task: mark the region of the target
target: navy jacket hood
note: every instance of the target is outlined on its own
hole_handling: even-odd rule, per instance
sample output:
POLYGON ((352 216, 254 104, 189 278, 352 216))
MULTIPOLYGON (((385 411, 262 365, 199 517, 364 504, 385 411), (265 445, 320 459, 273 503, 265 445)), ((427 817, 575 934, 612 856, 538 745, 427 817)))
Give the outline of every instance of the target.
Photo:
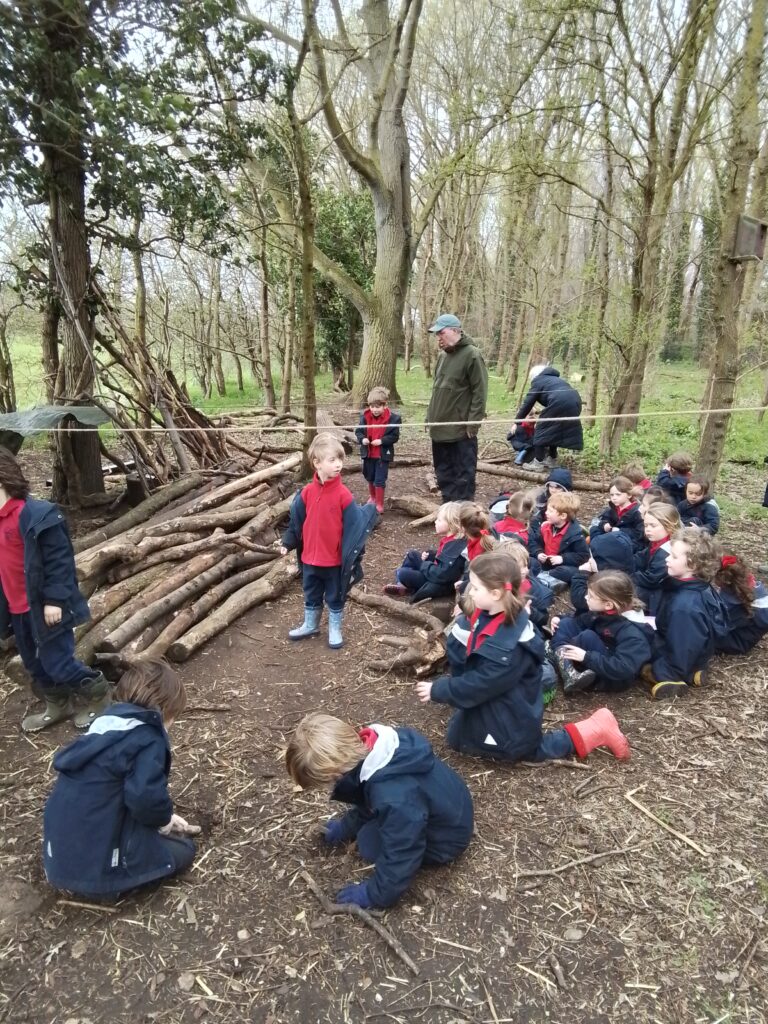
POLYGON ((78 738, 70 744, 58 751, 54 757, 53 764, 54 769, 63 773, 78 771, 96 758, 109 748, 124 741, 137 725, 133 723, 152 726, 167 740, 162 718, 158 710, 125 703, 115 703, 94 721, 95 729, 78 738))
POLYGON ((591 540, 590 549, 599 570, 608 569, 619 570, 631 575, 635 566, 634 549, 631 538, 623 531, 613 532, 597 534, 591 540))
POLYGON ((569 491, 573 491, 573 481, 571 472, 567 468, 557 467, 550 472, 545 483, 554 483, 559 485, 569 491))

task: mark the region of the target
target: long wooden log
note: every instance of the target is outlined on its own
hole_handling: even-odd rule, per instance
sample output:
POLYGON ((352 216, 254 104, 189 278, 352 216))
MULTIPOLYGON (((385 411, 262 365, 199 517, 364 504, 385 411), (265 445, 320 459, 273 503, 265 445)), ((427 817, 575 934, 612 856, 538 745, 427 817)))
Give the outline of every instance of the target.
MULTIPOLYGON (((137 561, 134 557, 135 549, 143 542, 139 539, 131 539, 131 535, 118 537, 95 549, 91 549, 76 557, 76 568, 79 581, 98 579, 110 565, 122 560, 129 561, 137 561)), ((188 543, 198 539, 197 533, 183 533, 179 539, 183 543, 188 543)), ((142 555, 149 554, 163 545, 155 543, 146 547, 142 551, 142 555)))
POLYGON ((171 535, 180 530, 202 532, 215 529, 220 526, 238 526, 249 520, 263 508, 263 501, 257 504, 241 504, 237 507, 231 506, 224 509, 218 509, 193 515, 187 516, 180 520, 170 520, 147 529, 147 536, 158 537, 171 535))
POLYGON ((163 569, 158 565, 154 565, 149 568, 144 569, 123 582, 104 588, 92 597, 89 603, 92 625, 98 623, 113 611, 123 605, 131 598, 149 589, 154 582, 159 579, 163 569))
POLYGON ((75 539, 73 545, 76 554, 129 530, 146 521, 158 511, 173 501, 206 482, 202 474, 192 473, 160 489, 133 509, 97 530, 75 539))
POLYGON ((407 494, 393 497, 389 500, 389 506, 396 511, 402 511, 409 515, 421 517, 427 517, 437 513, 439 506, 432 500, 426 499, 414 494, 407 494))
MULTIPOLYGON (((477 466, 477 472, 495 476, 517 479, 528 483, 532 486, 542 486, 549 474, 550 470, 540 473, 531 472, 512 465, 502 466, 495 465, 491 463, 478 461, 477 466)), ((604 493, 607 489, 606 484, 576 477, 573 482, 574 491, 583 491, 604 493)))
POLYGON ((186 608, 181 609, 150 645, 144 647, 137 644, 140 659, 154 659, 164 657, 171 644, 182 636, 230 594, 263 577, 270 571, 270 564, 274 559, 269 562, 253 566, 222 581, 186 608))
POLYGON ((279 559, 263 578, 243 587, 232 595, 201 622, 186 633, 168 649, 168 657, 175 662, 186 661, 201 645, 214 637, 252 607, 281 595, 299 573, 295 557, 292 553, 279 559))
MULTIPOLYGON (((207 496, 206 500, 216 498, 216 504, 249 490, 257 485, 274 479, 284 474, 292 472, 300 466, 302 457, 301 452, 297 452, 267 468, 259 470, 223 485, 207 496)), ((214 505, 204 504, 201 511, 214 505)))
POLYGON ((357 603, 376 610, 387 615, 394 615, 410 623, 420 626, 430 632, 441 632, 444 628, 444 624, 441 620, 418 607, 401 603, 384 595, 367 593, 359 587, 353 587, 349 593, 349 597, 357 603))

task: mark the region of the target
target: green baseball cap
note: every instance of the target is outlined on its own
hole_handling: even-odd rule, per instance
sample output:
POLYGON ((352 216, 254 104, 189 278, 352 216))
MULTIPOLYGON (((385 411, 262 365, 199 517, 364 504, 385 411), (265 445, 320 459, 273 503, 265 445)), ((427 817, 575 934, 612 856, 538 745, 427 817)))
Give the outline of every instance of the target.
POLYGON ((432 325, 428 328, 428 332, 432 333, 436 333, 446 328, 461 329, 462 326, 460 321, 455 315, 449 314, 441 314, 432 325))

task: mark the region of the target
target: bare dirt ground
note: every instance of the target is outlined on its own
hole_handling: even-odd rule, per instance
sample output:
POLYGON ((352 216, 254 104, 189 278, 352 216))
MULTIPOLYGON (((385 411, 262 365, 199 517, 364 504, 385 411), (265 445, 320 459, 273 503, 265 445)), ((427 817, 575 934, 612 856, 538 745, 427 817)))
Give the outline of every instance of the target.
MULTIPOLYGON (((442 739, 450 709, 418 704, 407 678, 366 671, 365 658, 386 656, 376 636, 409 628, 354 604, 348 605, 344 650, 331 652, 322 638, 291 645, 285 635, 301 614, 299 584, 283 599, 250 612, 180 669, 190 695, 190 709, 173 730, 173 794, 180 814, 203 825, 197 862, 186 876, 110 906, 83 906, 48 888, 42 876, 40 842, 42 807, 52 782, 51 755, 73 736, 69 724, 28 739, 18 729, 29 696, 2 676, 0 728, 0 1022, 55 1024, 237 1022, 484 1022, 657 1022, 755 1024, 768 1021, 767 645, 745 659, 716 659, 706 687, 672 703, 651 704, 639 688, 610 703, 632 743, 632 761, 622 765, 598 750, 585 764, 506 767, 448 753, 442 739), (423 871, 406 897, 382 918, 419 967, 416 977, 370 929, 351 917, 327 916, 299 873, 303 866, 329 895, 369 871, 353 853, 324 850, 318 832, 332 810, 325 795, 292 791, 280 755, 293 723, 316 708, 362 723, 375 721, 416 726, 467 780, 476 801, 477 836, 462 859, 450 867, 423 871)), ((425 546, 431 530, 408 531, 405 518, 389 512, 368 546, 366 586, 378 591, 409 546, 425 546)), ((768 523, 745 520, 727 524, 723 534, 755 562, 766 560, 768 523)), ((596 696, 567 701, 561 694, 546 711, 550 725, 584 716, 600 705, 596 696)), ((423 470, 395 470, 389 492, 425 491, 423 470)), ((487 476, 479 480, 479 498, 498 494, 501 481, 487 476)), ((762 489, 758 473, 744 469, 744 485, 755 495, 762 489)), ((582 495, 586 519, 602 502, 599 494, 582 495)), ((363 478, 352 475, 350 485, 362 499, 363 478)))

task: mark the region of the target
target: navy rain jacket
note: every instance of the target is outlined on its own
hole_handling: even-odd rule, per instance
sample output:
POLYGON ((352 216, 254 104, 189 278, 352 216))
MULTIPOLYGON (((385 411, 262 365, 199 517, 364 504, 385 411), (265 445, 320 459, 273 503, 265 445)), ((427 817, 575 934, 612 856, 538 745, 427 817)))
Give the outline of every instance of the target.
POLYGON ((600 536, 608 536, 604 528, 606 524, 628 535, 635 549, 641 549, 645 543, 644 526, 638 503, 629 508, 620 517, 614 505, 609 503, 590 528, 589 533, 591 541, 600 536))
POLYGON ((420 568, 427 580, 410 599, 411 604, 429 598, 437 598, 451 596, 455 593, 454 584, 462 579, 467 563, 465 552, 467 541, 463 535, 446 543, 434 560, 422 561, 420 568))
POLYGON ((723 604, 726 621, 725 632, 716 639, 716 653, 739 654, 748 654, 768 631, 768 590, 759 580, 754 587, 754 599, 751 606, 752 615, 748 614, 742 602, 730 591, 724 588, 718 591, 723 604))
POLYGON ((567 469, 562 467, 557 467, 552 469, 545 482, 544 488, 537 494, 536 501, 536 508, 531 518, 529 527, 535 524, 543 522, 544 514, 548 500, 550 496, 550 490, 547 485, 551 483, 559 485, 557 489, 569 492, 573 492, 573 481, 571 472, 567 469))
POLYGON ((673 502, 677 505, 686 498, 686 488, 689 476, 672 475, 669 470, 662 468, 656 479, 656 484, 664 489, 669 495, 673 502))
MULTIPOLYGON (((584 661, 576 666, 577 670, 592 670, 596 675, 595 691, 618 692, 628 688, 639 678, 641 667, 651 661, 653 632, 651 628, 622 615, 609 615, 587 612, 574 617, 580 631, 591 630, 596 633, 607 647, 607 653, 587 651, 584 661)), ((552 643, 555 648, 561 646, 556 633, 552 643)))
POLYGON ((537 446, 543 445, 561 447, 579 451, 583 449, 583 433, 581 421, 577 419, 561 422, 551 422, 558 417, 581 416, 582 400, 578 391, 560 377, 559 371, 552 367, 546 367, 531 383, 529 391, 515 416, 515 420, 524 420, 537 403, 544 408, 536 422, 533 444, 537 446))
MULTIPOLYGON (((622 571, 631 576, 634 570, 634 551, 632 541, 625 531, 596 534, 590 545, 590 553, 594 559, 598 571, 610 569, 622 571)), ((588 585, 592 574, 584 571, 578 571, 572 578, 570 584, 570 594, 572 603, 577 612, 585 612, 589 609, 586 602, 588 585)))
MULTIPOLYGON (((514 623, 502 625, 467 656, 458 643, 447 647, 453 673, 434 681, 430 700, 457 708, 451 724, 459 730, 458 749, 476 753, 481 750, 485 756, 512 761, 520 760, 536 751, 540 740, 543 710, 542 666, 545 656, 544 646, 525 612, 521 612, 514 623)), ((492 616, 482 612, 476 623, 476 630, 480 631, 492 616)), ((468 618, 460 616, 455 626, 464 631, 471 629, 468 618)))
POLYGON ((639 598, 645 604, 647 614, 652 616, 656 615, 662 599, 664 584, 668 577, 666 560, 671 548, 671 542, 666 540, 651 556, 651 548, 650 544, 642 551, 635 553, 635 570, 632 574, 632 580, 639 598))
POLYGON ((469 844, 473 831, 473 804, 469 790, 461 777, 435 755, 431 745, 423 735, 411 728, 383 729, 375 724, 370 727, 381 733, 369 756, 337 781, 330 798, 354 806, 343 819, 347 838, 355 837, 362 826, 373 820, 379 828, 380 848, 372 876, 367 879, 368 894, 374 906, 387 907, 395 903, 409 887, 423 863, 448 863, 460 855, 469 844))
POLYGON ((684 681, 692 684, 695 672, 705 669, 715 651, 718 639, 724 635, 726 628, 725 611, 723 601, 715 589, 703 580, 668 577, 664 584, 661 601, 656 616, 656 630, 652 662, 652 672, 657 681, 684 681))
POLYGON ((60 774, 46 803, 44 814, 44 863, 46 876, 52 886, 82 894, 116 894, 174 873, 173 859, 167 854, 165 838, 156 830, 170 821, 174 809, 167 789, 171 758, 168 737, 158 710, 120 702, 95 719, 87 733, 54 755, 53 766, 60 774))
MULTIPOLYGON (((399 442, 400 434, 399 428, 402 422, 401 416, 390 410, 390 415, 379 451, 379 457, 385 462, 392 462, 394 458, 394 445, 399 442)), ((370 450, 369 446, 363 445, 362 441, 366 434, 368 424, 365 422, 364 412, 360 414, 359 424, 355 430, 355 435, 360 447, 360 457, 364 459, 369 457, 370 450)))
POLYGON ((678 505, 678 509, 683 526, 694 526, 705 530, 713 536, 718 533, 720 522, 720 512, 717 503, 712 499, 703 500, 697 503, 692 503, 684 498, 678 505))
MULTIPOLYGON (((66 521, 62 512, 55 504, 42 500, 27 498, 19 517, 19 528, 24 544, 24 574, 33 633, 38 645, 88 620, 90 616, 87 602, 78 589, 73 550, 66 521), (43 610, 45 604, 59 606, 63 612, 60 622, 51 627, 45 624, 43 610)), ((11 631, 11 618, 6 598, 0 586, 0 637, 8 636, 11 631)))
MULTIPOLYGON (((362 559, 367 538, 378 521, 379 515, 373 503, 362 506, 353 501, 343 511, 342 527, 341 600, 345 601, 350 589, 363 579, 362 559)), ((303 545, 302 538, 304 523, 306 519, 306 507, 300 489, 296 494, 292 503, 289 516, 289 523, 280 543, 289 550, 296 549, 299 567, 303 570, 302 555, 303 545)))
MULTIPOLYGON (((575 520, 567 523, 562 529, 564 535, 559 548, 558 553, 563 559, 562 565, 576 567, 585 563, 589 558, 589 549, 581 525, 575 520)), ((537 569, 545 570, 549 567, 546 562, 543 566, 538 561, 538 554, 544 552, 544 544, 541 532, 541 524, 534 524, 529 531, 529 539, 528 548, 532 563, 536 563, 537 569)))

